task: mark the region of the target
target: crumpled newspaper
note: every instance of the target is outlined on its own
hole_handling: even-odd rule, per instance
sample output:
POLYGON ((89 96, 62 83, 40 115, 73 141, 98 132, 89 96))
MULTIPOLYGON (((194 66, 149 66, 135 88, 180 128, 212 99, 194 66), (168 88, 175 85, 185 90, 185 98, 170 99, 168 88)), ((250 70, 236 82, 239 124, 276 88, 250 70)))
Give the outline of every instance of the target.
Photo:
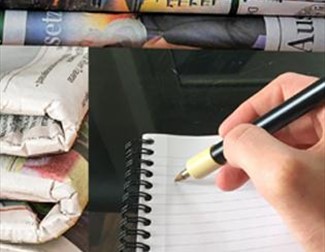
POLYGON ((29 156, 66 151, 70 149, 77 136, 78 131, 84 117, 88 110, 88 49, 76 47, 21 47, 5 46, 0 48, 0 154, 24 156, 29 156))
POLYGON ((0 155, 0 240, 4 242, 19 243, 30 243, 37 244, 46 242, 57 238, 74 225, 87 205, 88 199, 88 125, 89 123, 85 122, 73 147, 69 152, 60 154, 31 158, 26 158, 4 155, 0 155), (44 217, 40 217, 30 206, 29 202, 41 204, 45 203, 49 206, 49 210, 44 217))

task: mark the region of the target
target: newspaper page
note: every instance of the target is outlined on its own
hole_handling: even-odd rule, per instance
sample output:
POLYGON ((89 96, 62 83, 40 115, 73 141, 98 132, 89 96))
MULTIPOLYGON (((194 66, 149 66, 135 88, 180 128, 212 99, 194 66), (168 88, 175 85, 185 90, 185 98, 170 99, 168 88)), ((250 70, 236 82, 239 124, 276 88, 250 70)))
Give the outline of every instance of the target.
POLYGON ((56 152, 69 151, 76 137, 79 127, 88 109, 88 49, 75 47, 25 47, 3 46, 0 50, 0 133, 0 154, 4 154, 24 156, 30 156, 56 152))
POLYGON ((101 47, 119 46, 123 47, 158 48, 203 49, 232 49, 279 51, 310 52, 325 52, 325 18, 313 17, 286 17, 240 16, 236 17, 222 16, 200 15, 128 14, 116 14, 57 12, 50 11, 46 12, 6 11, 4 15, 3 38, 2 44, 59 45, 101 47))
MULTIPOLYGON (((3 252, 56 252, 60 251, 65 252, 65 251, 72 252, 89 252, 89 236, 88 232, 89 226, 89 217, 88 212, 84 212, 76 224, 63 235, 56 239, 40 244, 24 244, 12 243, 4 242, 0 241, 0 251, 3 252)), ((11 202, 8 204, 24 204, 21 202, 11 202)), ((9 203, 5 202, 4 201, 4 205, 9 203)), ((1 208, 1 201, 0 206, 1 208)))
POLYGON ((82 214, 88 202, 88 123, 86 120, 79 133, 78 138, 75 143, 73 149, 66 153, 32 158, 26 158, 4 155, 0 155, 0 239, 2 242, 40 244, 55 239, 59 237, 75 224, 82 214))
POLYGON ((186 13, 230 14, 234 15, 238 14, 261 15, 310 16, 325 16, 325 0, 217 0, 165 0, 63 0, 53 1, 41 0, 37 1, 33 0, 4 0, 0 2, 0 8, 7 9, 26 9, 49 10, 89 11, 108 12, 133 12, 137 13, 146 12, 186 13))

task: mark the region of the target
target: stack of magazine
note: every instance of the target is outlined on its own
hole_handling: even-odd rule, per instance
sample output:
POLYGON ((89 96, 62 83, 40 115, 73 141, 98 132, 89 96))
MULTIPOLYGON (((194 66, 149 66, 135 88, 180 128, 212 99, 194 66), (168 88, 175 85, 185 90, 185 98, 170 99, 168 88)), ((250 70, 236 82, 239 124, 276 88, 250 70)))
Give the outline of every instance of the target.
POLYGON ((1 0, 0 5, 0 43, 4 44, 27 45, 60 45, 106 47, 113 46, 149 48, 218 49, 233 49, 279 51, 314 52, 325 52, 325 0, 180 0, 50 0, 1 0))
POLYGON ((73 252, 88 251, 87 246, 88 239, 87 234, 87 215, 84 211, 88 202, 88 124, 87 120, 88 104, 88 48, 73 47, 49 47, 1 46, 0 51, 0 192, 0 252, 26 251, 43 252, 69 251, 73 252))

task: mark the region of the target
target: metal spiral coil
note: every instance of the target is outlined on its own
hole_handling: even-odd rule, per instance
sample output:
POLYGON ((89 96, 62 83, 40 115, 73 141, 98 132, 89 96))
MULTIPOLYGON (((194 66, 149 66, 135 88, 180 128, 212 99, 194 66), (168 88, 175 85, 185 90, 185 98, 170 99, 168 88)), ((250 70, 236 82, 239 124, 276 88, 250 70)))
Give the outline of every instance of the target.
POLYGON ((132 252, 140 248, 143 252, 150 251, 150 246, 142 242, 137 241, 137 237, 141 236, 144 240, 150 238, 150 233, 144 228, 151 225, 151 220, 144 217, 138 216, 140 212, 145 213, 150 213, 152 208, 144 203, 147 202, 151 201, 152 197, 148 191, 153 187, 153 184, 146 180, 154 175, 153 171, 147 169, 155 164, 151 160, 143 157, 149 156, 154 154, 154 151, 149 147, 154 143, 154 139, 140 139, 129 142, 125 145, 126 169, 125 175, 124 194, 122 200, 121 214, 122 218, 120 225, 120 230, 121 230, 119 238, 121 245, 119 249, 120 252, 132 252), (139 198, 143 199, 143 203, 139 203, 139 198), (141 224, 142 228, 138 228, 138 224, 141 224))

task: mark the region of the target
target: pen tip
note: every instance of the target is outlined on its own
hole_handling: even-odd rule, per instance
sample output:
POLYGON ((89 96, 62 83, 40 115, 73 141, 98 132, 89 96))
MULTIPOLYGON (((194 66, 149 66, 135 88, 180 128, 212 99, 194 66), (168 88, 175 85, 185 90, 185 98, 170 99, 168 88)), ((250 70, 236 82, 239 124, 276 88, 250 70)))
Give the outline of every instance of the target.
POLYGON ((177 182, 183 181, 183 180, 187 179, 190 175, 187 171, 186 169, 184 170, 176 176, 174 181, 177 182))
POLYGON ((178 182, 184 180, 183 176, 181 174, 177 174, 177 176, 175 178, 174 182, 178 182))

